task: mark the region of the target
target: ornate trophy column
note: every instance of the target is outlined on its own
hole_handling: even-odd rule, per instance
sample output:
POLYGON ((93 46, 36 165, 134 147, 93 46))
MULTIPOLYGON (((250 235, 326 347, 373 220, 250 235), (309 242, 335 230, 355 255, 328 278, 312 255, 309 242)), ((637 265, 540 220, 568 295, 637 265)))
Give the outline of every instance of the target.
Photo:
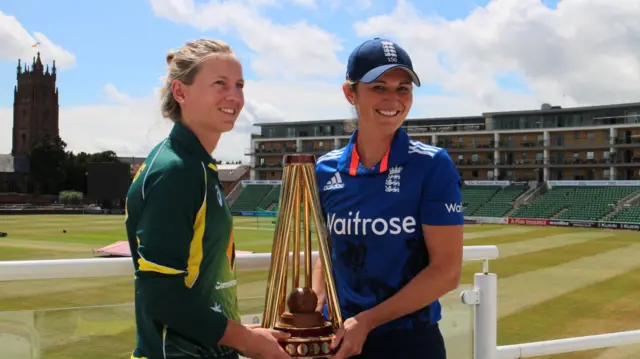
POLYGON ((265 310, 262 327, 273 328, 290 333, 291 337, 281 342, 282 347, 293 358, 315 359, 328 357, 335 354, 329 346, 337 329, 343 325, 333 278, 328 236, 320 205, 315 176, 315 157, 311 155, 295 155, 285 155, 279 206, 273 243, 270 268, 265 299, 265 310), (322 261, 326 286, 329 317, 328 322, 321 313, 316 312, 317 297, 311 288, 312 262, 312 250, 311 233, 315 230, 317 237, 320 261, 322 261), (304 251, 304 285, 300 284, 301 250, 304 251), (290 264, 292 268, 291 291, 288 290, 289 268, 290 264), (293 246, 292 255, 288 253, 293 246), (301 243, 301 232, 304 238, 301 243))

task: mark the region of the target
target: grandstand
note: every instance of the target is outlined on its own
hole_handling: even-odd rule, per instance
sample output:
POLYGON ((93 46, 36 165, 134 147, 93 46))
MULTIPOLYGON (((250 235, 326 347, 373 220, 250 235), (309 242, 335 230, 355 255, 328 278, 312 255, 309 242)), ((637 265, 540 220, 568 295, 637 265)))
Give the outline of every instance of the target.
POLYGON ((606 218, 607 221, 625 223, 640 223, 640 205, 636 205, 630 207, 624 208, 606 218))
POLYGON ((244 181, 238 186, 243 186, 237 190, 241 191, 239 195, 231 202, 230 206, 231 212, 254 211, 268 211, 273 210, 279 199, 281 186, 278 184, 273 184, 251 183, 251 181, 244 181))
POLYGON ((583 220, 594 221, 601 220, 617 209, 623 200, 638 194, 640 187, 630 186, 553 186, 531 203, 522 205, 509 216, 516 218, 530 218, 572 220, 583 220))
POLYGON ((502 217, 512 210, 514 201, 530 188, 524 185, 508 186, 481 186, 465 185, 462 190, 463 204, 464 212, 465 216, 494 217, 502 217))
MULTIPOLYGON (((636 185, 592 185, 597 183, 585 181, 585 185, 568 185, 562 181, 551 181, 538 187, 530 185, 526 182, 494 181, 467 181, 462 189, 463 211, 466 217, 481 217, 571 220, 586 221, 603 221, 623 223, 640 223, 640 182, 636 185)), ((278 181, 253 181, 247 180, 239 184, 235 191, 239 191, 234 200, 229 200, 232 212, 267 211, 276 211, 281 187, 278 181)))

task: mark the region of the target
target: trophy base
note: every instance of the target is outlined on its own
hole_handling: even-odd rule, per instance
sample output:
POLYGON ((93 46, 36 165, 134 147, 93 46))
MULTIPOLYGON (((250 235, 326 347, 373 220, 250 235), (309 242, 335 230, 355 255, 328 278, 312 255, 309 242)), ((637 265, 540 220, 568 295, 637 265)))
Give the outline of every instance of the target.
POLYGON ((329 347, 334 337, 333 327, 330 322, 325 322, 322 326, 306 328, 298 328, 279 323, 274 329, 292 334, 288 339, 278 341, 282 347, 292 358, 301 359, 327 359, 336 353, 329 347))

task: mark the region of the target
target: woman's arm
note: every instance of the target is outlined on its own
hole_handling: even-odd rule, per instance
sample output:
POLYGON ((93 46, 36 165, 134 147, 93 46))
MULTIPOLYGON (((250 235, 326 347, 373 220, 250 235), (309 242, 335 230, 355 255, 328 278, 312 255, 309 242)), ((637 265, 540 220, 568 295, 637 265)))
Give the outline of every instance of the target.
POLYGON ((312 277, 312 289, 317 296, 317 302, 316 311, 321 312, 323 308, 326 298, 326 284, 324 275, 322 262, 320 258, 316 262, 313 270, 312 277))
POLYGON ((194 294, 190 288, 196 284, 199 269, 198 254, 202 255, 199 249, 203 233, 196 229, 196 217, 203 222, 204 218, 197 215, 203 205, 205 186, 204 177, 205 173, 202 168, 191 169, 181 165, 174 165, 159 172, 145 174, 145 181, 140 178, 131 186, 146 186, 142 189, 144 197, 140 194, 128 200, 129 214, 128 221, 136 220, 135 239, 138 243, 136 257, 136 302, 151 320, 163 324, 207 347, 214 347, 219 344, 241 349, 250 334, 250 330, 229 320, 222 314, 213 309, 207 299, 194 294))
POLYGON ((356 317, 361 320, 370 328, 374 328, 400 317, 421 309, 458 287, 461 273, 463 249, 463 230, 464 218, 461 208, 461 181, 454 164, 446 151, 442 150, 431 159, 428 176, 424 181, 420 209, 420 214, 425 243, 429 254, 429 265, 393 296, 375 307, 361 313, 356 317))
POLYGON ((460 278, 462 255, 463 225, 449 226, 430 226, 424 225, 423 229, 428 240, 425 240, 429 252, 430 260, 429 266, 424 269, 405 286, 392 297, 375 307, 358 315, 358 320, 362 320, 369 328, 374 328, 393 320, 421 309, 458 287, 460 278))

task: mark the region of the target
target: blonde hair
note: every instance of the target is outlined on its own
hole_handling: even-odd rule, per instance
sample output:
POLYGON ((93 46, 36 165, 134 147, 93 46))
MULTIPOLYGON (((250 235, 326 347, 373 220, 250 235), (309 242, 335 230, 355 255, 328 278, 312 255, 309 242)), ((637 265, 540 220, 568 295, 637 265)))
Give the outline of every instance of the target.
POLYGON ((231 47, 225 42, 218 40, 211 40, 201 39, 186 43, 183 47, 176 51, 170 51, 166 57, 166 61, 168 65, 168 73, 165 79, 165 83, 161 93, 161 112, 164 117, 179 123, 182 119, 182 110, 172 93, 172 81, 178 80, 187 85, 192 84, 195 76, 198 72, 203 61, 212 56, 223 55, 235 56, 231 47))

